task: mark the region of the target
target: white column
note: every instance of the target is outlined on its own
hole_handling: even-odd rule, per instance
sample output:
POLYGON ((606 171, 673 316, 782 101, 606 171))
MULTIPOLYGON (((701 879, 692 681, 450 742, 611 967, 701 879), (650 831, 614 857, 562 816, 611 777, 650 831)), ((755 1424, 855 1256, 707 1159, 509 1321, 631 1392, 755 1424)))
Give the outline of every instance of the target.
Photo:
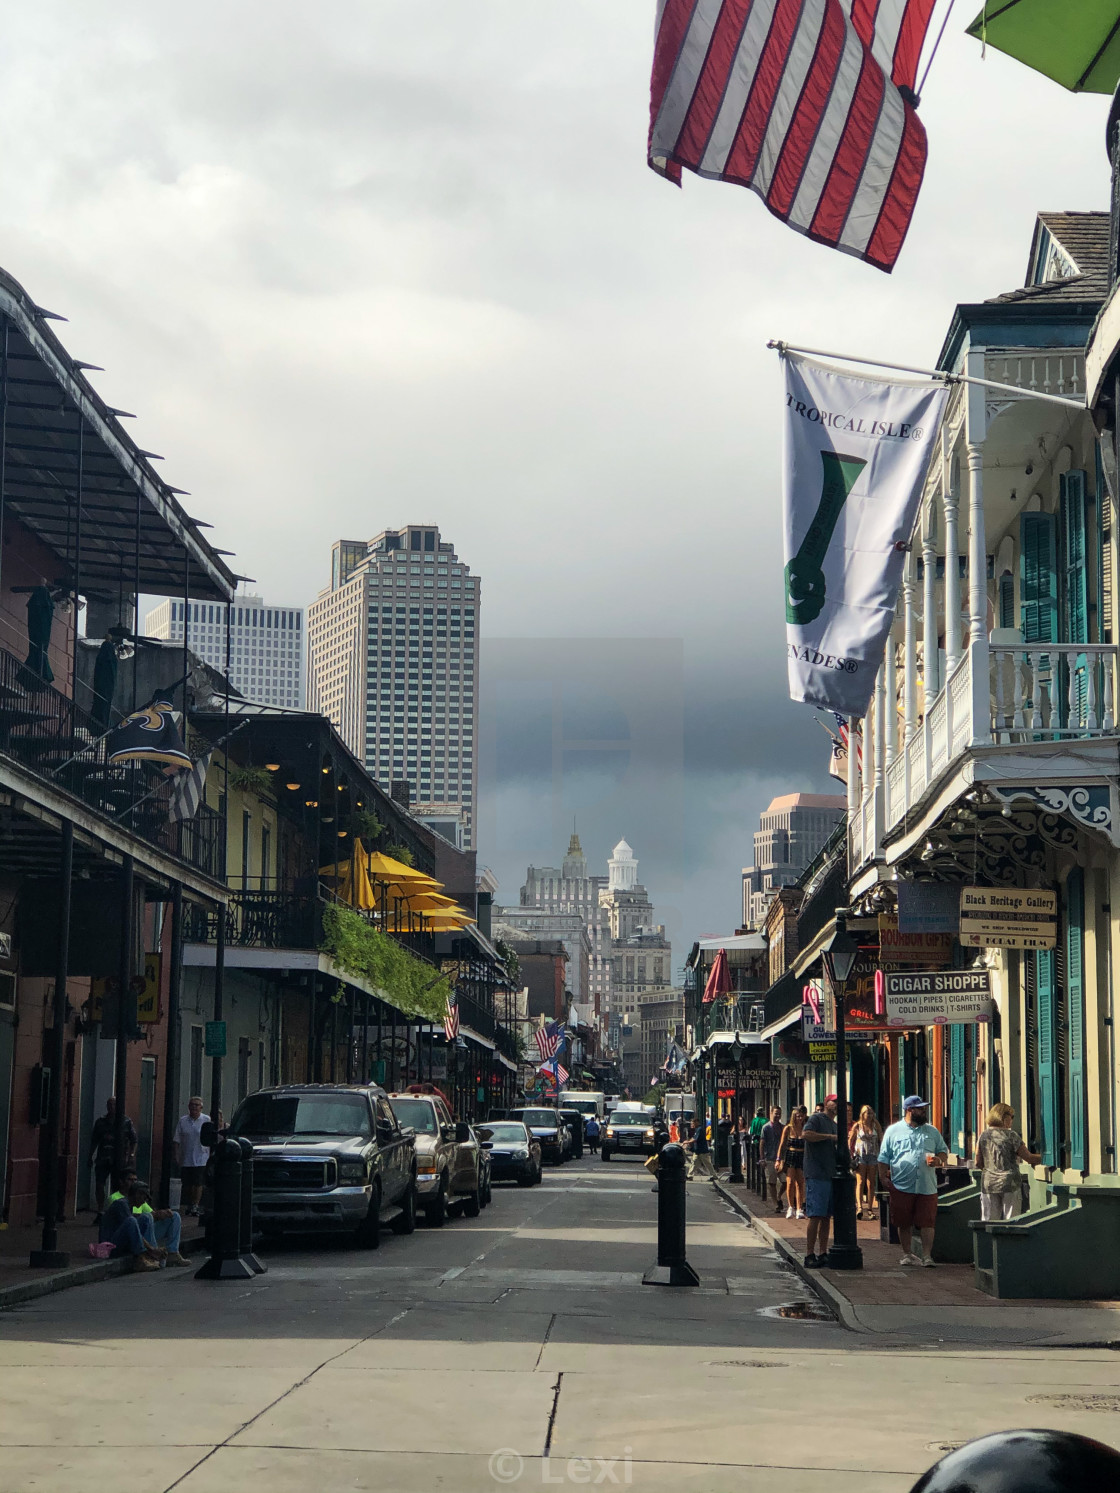
POLYGON ((880 855, 885 828, 885 750, 887 702, 884 662, 877 674, 875 692, 874 752, 874 771, 873 794, 874 855, 880 855))
POLYGON ((858 766, 857 745, 858 738, 857 733, 863 724, 858 718, 849 716, 848 721, 847 802, 849 824, 858 816, 861 797, 861 789, 858 766))
POLYGON ((903 664, 904 750, 915 734, 917 729, 917 686, 915 588, 916 558, 912 547, 905 559, 902 588, 903 624, 904 629, 903 664))
MULTIPOLYGON (((971 741, 977 745, 991 742, 991 695, 988 628, 987 624, 988 602, 986 535, 983 499, 983 445, 986 433, 985 389, 970 384, 967 388, 965 430, 969 475, 969 607, 972 720, 971 741)), ((969 374, 975 377, 984 377, 984 353, 970 351, 967 360, 969 374)))
POLYGON ((935 496, 928 506, 923 527, 923 646, 924 664, 923 669, 924 715, 928 716, 929 710, 940 688, 937 608, 936 599, 936 551, 934 532, 935 496))
POLYGON ((884 767, 889 766, 894 760, 897 754, 898 722, 897 709, 896 652, 893 624, 892 631, 888 638, 883 667, 883 675, 885 699, 884 724, 885 738, 884 767))
POLYGON ((959 661, 961 653, 959 551, 958 519, 959 493, 954 467, 951 440, 948 432, 943 430, 943 498, 945 545, 945 574, 944 583, 945 619, 946 683, 959 661))

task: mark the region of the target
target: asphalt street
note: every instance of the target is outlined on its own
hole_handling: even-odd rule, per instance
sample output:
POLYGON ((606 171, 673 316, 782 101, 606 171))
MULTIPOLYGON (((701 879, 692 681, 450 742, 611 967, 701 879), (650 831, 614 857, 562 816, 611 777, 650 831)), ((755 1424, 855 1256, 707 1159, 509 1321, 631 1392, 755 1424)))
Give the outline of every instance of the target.
POLYGON ((114 1279, 42 1299, 0 1315, 0 1490, 4 1493, 121 1493, 222 1493, 256 1487, 273 1493, 514 1488, 589 1486, 720 1493, 819 1493, 824 1476, 831 1493, 901 1493, 948 1446, 995 1429, 1026 1425, 1065 1426, 1118 1444, 1117 1354, 1097 1349, 1028 1350, 862 1338, 832 1321, 806 1317, 806 1289, 705 1181, 689 1184, 689 1259, 703 1279, 700 1289, 669 1290, 640 1284, 656 1253, 656 1197, 637 1163, 587 1160, 548 1170, 536 1190, 500 1186, 483 1214, 401 1238, 386 1230, 376 1253, 330 1243, 291 1243, 267 1253, 268 1274, 248 1283, 203 1283, 186 1271, 114 1279))

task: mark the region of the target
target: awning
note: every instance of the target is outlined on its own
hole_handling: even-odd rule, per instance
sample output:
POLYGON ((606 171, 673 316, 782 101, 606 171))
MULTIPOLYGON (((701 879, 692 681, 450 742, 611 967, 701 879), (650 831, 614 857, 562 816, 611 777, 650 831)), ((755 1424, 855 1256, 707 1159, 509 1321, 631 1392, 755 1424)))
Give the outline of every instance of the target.
POLYGON ((739 1039, 739 1045, 743 1047, 764 1045, 767 1040, 762 1033, 748 1033, 743 1031, 735 1032, 719 1031, 710 1034, 703 1045, 703 1050, 713 1050, 717 1047, 727 1045, 734 1045, 737 1036, 739 1039))
POLYGON ((777 1019, 762 1030, 761 1036, 764 1040, 768 1040, 801 1021, 801 1009, 799 1005, 777 1019))

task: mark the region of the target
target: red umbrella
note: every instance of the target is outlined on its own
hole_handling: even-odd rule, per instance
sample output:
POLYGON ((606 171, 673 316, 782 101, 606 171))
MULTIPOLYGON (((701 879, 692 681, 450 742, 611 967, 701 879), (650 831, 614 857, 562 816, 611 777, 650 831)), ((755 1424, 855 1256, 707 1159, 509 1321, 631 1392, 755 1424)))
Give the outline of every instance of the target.
POLYGON ((733 991, 726 952, 722 947, 718 952, 711 968, 705 987, 702 1003, 710 1003, 718 997, 730 995, 733 991))

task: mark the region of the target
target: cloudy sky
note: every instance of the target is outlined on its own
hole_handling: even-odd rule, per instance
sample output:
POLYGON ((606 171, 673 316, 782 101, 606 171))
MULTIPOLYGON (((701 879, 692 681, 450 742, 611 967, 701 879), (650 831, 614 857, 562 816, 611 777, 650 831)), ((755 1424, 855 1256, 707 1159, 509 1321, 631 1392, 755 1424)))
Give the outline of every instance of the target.
POLYGON ((0 80, 5 189, 0 200, 1 264, 70 325, 59 329, 73 354, 106 367, 97 384, 109 401, 139 414, 134 431, 241 567, 277 602, 308 603, 328 575, 329 542, 413 521, 436 522, 483 579, 485 790, 480 851, 514 901, 526 862, 553 862, 576 818, 586 848, 598 860, 625 834, 678 945, 733 926, 757 814, 774 792, 826 788, 825 739, 809 711, 785 700, 780 584, 778 370, 767 337, 929 365, 954 307, 1021 284, 1035 210, 1107 207, 1106 99, 1072 96, 962 36, 973 7, 957 8, 922 100, 931 158, 911 235, 892 277, 799 239, 741 189, 689 179, 678 192, 644 165, 653 0, 333 0, 324 5, 198 0, 191 8, 56 0, 8 11, 0 80))

